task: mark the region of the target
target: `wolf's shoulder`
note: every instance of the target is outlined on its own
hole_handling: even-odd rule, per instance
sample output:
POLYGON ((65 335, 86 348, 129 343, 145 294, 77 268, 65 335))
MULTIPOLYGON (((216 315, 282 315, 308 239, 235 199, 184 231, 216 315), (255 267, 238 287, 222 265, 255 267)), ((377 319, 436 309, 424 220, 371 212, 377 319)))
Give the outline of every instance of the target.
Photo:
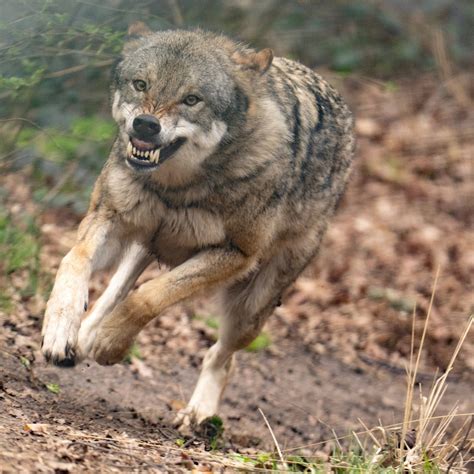
POLYGON ((277 80, 291 83, 294 90, 306 90, 335 102, 342 102, 341 95, 328 81, 315 71, 301 63, 297 61, 281 57, 275 57, 269 72, 277 80))
POLYGON ((271 96, 285 107, 295 108, 297 102, 298 107, 311 113, 311 110, 321 111, 323 108, 326 116, 331 117, 339 122, 352 122, 352 115, 347 105, 341 95, 329 82, 316 72, 304 65, 296 61, 281 57, 275 57, 273 61, 272 65, 267 73, 267 85, 268 91, 271 96))

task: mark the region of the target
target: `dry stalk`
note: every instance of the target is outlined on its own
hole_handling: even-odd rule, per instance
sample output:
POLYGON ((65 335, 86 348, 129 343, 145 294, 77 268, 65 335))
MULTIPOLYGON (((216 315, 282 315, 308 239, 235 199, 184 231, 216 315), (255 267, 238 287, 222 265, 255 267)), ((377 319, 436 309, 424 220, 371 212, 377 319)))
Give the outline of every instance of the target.
POLYGON ((281 462, 285 470, 289 469, 285 461, 281 450, 274 433, 266 417, 263 412, 259 407, 258 409, 259 411, 264 420, 265 423, 271 435, 276 448, 281 462))

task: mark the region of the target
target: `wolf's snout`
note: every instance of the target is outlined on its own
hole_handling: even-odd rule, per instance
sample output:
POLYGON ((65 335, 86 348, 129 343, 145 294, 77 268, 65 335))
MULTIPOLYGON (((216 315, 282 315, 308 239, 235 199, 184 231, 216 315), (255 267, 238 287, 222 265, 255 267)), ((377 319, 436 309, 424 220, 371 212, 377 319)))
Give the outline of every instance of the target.
POLYGON ((135 131, 139 138, 146 139, 150 139, 156 136, 161 130, 161 126, 157 118, 151 115, 143 114, 136 117, 133 122, 133 130, 135 131))

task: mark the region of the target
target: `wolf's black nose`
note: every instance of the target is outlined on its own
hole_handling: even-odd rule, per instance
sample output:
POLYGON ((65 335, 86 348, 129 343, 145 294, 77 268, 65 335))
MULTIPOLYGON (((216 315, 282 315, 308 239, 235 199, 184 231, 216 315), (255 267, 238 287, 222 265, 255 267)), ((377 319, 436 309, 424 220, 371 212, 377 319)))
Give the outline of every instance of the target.
POLYGON ((138 137, 144 139, 153 137, 159 133, 161 129, 158 119, 151 115, 143 114, 136 117, 133 122, 133 130, 137 133, 138 137))

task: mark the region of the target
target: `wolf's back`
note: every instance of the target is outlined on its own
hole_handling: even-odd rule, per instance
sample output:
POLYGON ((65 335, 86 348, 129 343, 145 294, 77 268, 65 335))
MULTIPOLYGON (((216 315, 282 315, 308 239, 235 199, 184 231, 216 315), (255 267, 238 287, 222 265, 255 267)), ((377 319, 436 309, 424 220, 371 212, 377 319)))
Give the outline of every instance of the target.
POLYGON ((329 207, 335 206, 344 189, 352 161, 354 145, 352 114, 337 91, 318 75, 304 65, 282 58, 275 58, 267 76, 267 88, 269 96, 277 102, 291 132, 291 137, 288 145, 290 149, 290 157, 284 185, 287 189, 287 195, 294 201, 327 201, 329 207))

